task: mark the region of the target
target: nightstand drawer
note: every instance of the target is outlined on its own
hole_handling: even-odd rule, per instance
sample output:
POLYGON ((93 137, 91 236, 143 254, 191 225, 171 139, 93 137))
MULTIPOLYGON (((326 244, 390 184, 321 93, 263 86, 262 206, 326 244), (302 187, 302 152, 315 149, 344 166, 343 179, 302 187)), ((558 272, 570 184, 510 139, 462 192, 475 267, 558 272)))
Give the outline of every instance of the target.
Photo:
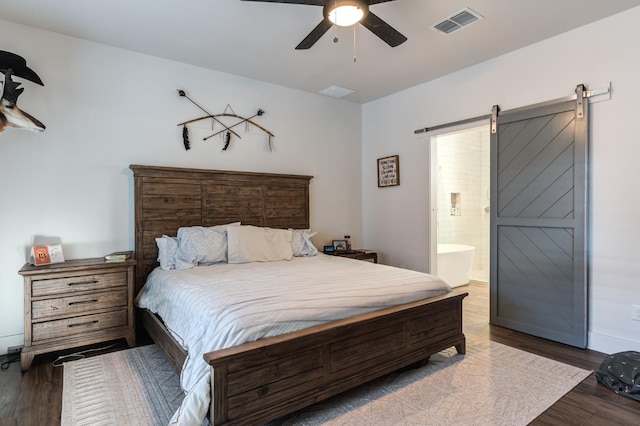
POLYGON ((112 308, 127 307, 127 291, 126 286, 112 291, 77 295, 51 299, 32 301, 32 321, 37 322, 49 319, 70 317, 85 313, 100 311, 112 308))
POLYGON ((126 326, 128 321, 127 314, 127 308, 99 314, 88 315, 65 319, 32 324, 32 332, 33 342, 56 339, 60 339, 76 335, 81 335, 110 328, 122 326, 126 326))
POLYGON ((92 290, 96 290, 127 285, 127 272, 117 272, 115 273, 109 273, 89 275, 83 275, 60 278, 41 280, 32 280, 32 297, 69 293, 92 290))

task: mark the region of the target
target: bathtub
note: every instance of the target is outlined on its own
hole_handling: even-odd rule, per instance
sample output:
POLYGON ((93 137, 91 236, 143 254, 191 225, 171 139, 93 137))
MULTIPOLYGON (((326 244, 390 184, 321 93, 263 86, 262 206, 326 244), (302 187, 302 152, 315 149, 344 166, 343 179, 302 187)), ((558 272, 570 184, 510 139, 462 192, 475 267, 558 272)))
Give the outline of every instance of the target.
POLYGON ((475 247, 473 246, 457 244, 438 244, 437 257, 437 271, 436 275, 453 287, 464 285, 469 283, 473 262, 475 247))

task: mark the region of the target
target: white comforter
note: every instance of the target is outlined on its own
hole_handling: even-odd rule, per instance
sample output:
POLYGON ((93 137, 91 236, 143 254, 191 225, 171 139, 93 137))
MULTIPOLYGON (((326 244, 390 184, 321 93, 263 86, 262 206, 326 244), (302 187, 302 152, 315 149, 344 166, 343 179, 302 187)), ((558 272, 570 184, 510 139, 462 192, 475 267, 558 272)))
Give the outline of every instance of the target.
POLYGON ((431 275, 372 263, 319 254, 313 257, 301 257, 288 261, 240 264, 221 264, 179 271, 165 271, 158 268, 152 272, 137 299, 137 305, 159 314, 172 334, 189 353, 181 375, 181 384, 187 395, 171 424, 201 425, 209 406, 210 375, 208 366, 203 359, 204 353, 245 343, 384 308, 449 292, 451 288, 443 281, 431 275))

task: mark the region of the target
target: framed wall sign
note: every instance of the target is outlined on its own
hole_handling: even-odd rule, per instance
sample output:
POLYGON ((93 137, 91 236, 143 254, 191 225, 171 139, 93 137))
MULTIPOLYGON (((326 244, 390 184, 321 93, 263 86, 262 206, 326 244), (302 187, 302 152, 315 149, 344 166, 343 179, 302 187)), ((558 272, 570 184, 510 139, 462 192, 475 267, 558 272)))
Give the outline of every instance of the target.
POLYGON ((385 157, 377 159, 378 183, 378 187, 396 186, 400 184, 399 156, 395 155, 393 156, 385 157))

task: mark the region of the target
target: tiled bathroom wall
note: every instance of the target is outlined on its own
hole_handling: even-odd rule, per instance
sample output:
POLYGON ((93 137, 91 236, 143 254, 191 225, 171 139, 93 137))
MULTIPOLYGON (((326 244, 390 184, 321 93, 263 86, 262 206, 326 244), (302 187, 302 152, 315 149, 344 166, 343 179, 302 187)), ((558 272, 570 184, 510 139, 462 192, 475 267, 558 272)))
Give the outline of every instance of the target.
POLYGON ((489 129, 487 125, 483 127, 437 136, 437 151, 438 165, 437 180, 438 202, 437 212, 438 216, 438 243, 450 243, 471 245, 476 247, 471 277, 475 280, 489 281, 489 237, 490 225, 489 204, 490 174, 489 129))

